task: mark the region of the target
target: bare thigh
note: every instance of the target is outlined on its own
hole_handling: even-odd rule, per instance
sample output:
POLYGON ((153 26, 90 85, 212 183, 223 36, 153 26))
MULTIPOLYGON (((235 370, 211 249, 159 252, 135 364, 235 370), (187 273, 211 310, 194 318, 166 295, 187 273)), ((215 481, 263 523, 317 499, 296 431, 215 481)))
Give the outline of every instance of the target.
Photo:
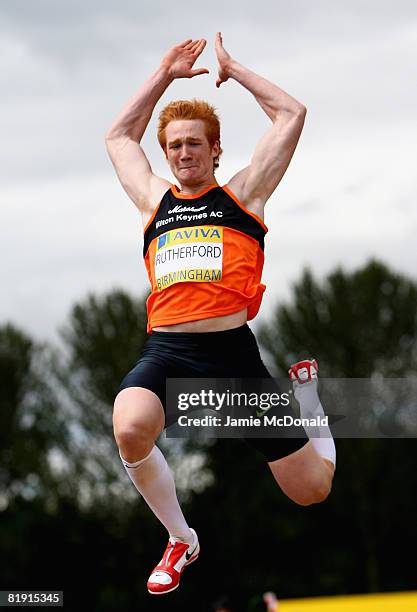
POLYGON ((268 463, 276 481, 284 493, 292 500, 301 505, 308 505, 322 501, 327 497, 330 491, 334 472, 334 467, 332 463, 318 454, 310 442, 307 442, 304 446, 293 453, 276 461, 268 463))
POLYGON ((157 395, 148 389, 140 387, 130 387, 120 391, 114 402, 113 425, 115 438, 122 456, 126 461, 133 462, 142 459, 148 455, 158 437, 165 427, 165 416, 161 402, 157 395))

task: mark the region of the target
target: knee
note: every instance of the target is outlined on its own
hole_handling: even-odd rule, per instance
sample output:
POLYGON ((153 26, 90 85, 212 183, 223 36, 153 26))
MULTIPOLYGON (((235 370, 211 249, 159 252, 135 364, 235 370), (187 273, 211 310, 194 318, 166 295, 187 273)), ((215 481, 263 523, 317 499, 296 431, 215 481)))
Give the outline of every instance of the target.
POLYGON ((114 436, 121 455, 127 462, 135 462, 145 457, 150 451, 154 445, 155 439, 151 432, 141 427, 127 423, 114 428, 114 436))
POLYGON ((309 491, 298 496, 298 498, 293 500, 299 505, 304 506, 308 506, 319 503, 323 502, 328 496, 332 487, 325 488, 327 487, 321 487, 319 488, 315 488, 309 491))
POLYGON ((304 506, 308 506, 323 502, 329 496, 331 489, 331 479, 322 478, 314 482, 310 482, 309 485, 300 488, 294 496, 292 496, 293 501, 299 505, 304 506))
POLYGON ((131 411, 125 410, 118 404, 116 399, 113 417, 113 430, 115 439, 121 455, 126 461, 131 462, 137 461, 149 454, 159 434, 159 429, 151 419, 147 419, 139 414, 132 415, 131 411))

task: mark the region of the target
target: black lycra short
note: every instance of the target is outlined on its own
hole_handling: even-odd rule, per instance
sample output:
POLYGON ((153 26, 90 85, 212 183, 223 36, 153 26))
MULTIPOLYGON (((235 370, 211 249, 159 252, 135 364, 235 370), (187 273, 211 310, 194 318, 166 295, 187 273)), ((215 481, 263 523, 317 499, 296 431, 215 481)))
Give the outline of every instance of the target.
MULTIPOLYGON (((261 358, 255 338, 249 326, 246 324, 238 328, 216 332, 163 332, 153 331, 145 344, 139 359, 133 368, 120 383, 119 391, 129 387, 144 387, 154 392, 159 398, 165 411, 166 403, 165 382, 167 378, 272 378, 261 358)), ((262 453, 269 462, 283 457, 301 448, 308 441, 307 436, 295 438, 244 438, 248 443, 262 453)))

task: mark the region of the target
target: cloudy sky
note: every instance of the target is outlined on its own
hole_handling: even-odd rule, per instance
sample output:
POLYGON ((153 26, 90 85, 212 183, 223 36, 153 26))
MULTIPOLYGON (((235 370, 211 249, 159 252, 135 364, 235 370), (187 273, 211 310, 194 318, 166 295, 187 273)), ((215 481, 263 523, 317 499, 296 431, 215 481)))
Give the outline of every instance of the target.
POLYGON ((268 128, 268 119, 251 95, 234 81, 215 89, 216 65, 213 43, 216 30, 222 30, 225 48, 240 62, 273 81, 304 104, 308 110, 304 131, 289 170, 266 208, 266 222, 269 228, 264 279, 268 288, 259 318, 267 317, 278 300, 284 300, 306 264, 320 277, 339 264, 351 270, 375 255, 396 269, 416 278, 417 192, 416 154, 417 130, 417 4, 413 1, 335 0, 301 0, 291 3, 272 0, 189 2, 87 0, 0 1, 1 162, 0 167, 1 284, 0 321, 11 320, 40 339, 54 339, 57 327, 63 323, 72 304, 90 292, 104 293, 117 286, 139 295, 148 287, 141 255, 142 242, 140 216, 120 186, 105 152, 104 134, 125 102, 157 67, 165 50, 188 37, 209 40, 198 65, 208 67, 211 74, 175 82, 160 100, 143 143, 156 173, 171 179, 155 135, 157 112, 169 99, 201 97, 216 105, 221 118, 223 155, 217 177, 221 185, 249 161, 256 142, 268 128))

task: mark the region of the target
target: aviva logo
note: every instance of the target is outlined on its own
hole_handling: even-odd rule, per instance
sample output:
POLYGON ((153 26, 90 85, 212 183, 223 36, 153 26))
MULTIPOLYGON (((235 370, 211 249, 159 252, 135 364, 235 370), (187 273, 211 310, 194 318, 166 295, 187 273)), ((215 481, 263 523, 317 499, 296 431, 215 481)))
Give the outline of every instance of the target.
POLYGON ((223 240, 223 227, 209 226, 199 226, 195 227, 192 227, 170 230, 158 237, 157 250, 171 246, 175 246, 179 244, 200 242, 217 242, 221 243, 223 240))

